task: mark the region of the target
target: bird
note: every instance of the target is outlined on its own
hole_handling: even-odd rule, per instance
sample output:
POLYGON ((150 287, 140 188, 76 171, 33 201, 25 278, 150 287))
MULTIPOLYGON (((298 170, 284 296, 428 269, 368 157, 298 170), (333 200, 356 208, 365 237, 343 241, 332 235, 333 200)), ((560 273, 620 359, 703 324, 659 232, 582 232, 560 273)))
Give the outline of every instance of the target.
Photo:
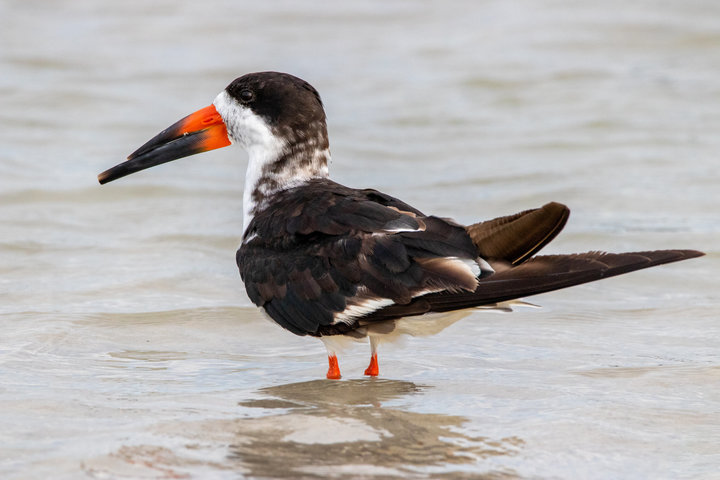
POLYGON ((364 374, 373 377, 379 375, 378 344, 405 335, 433 334, 477 308, 510 309, 522 298, 659 265, 702 256, 702 252, 686 249, 617 253, 594 251, 571 254, 536 255, 564 228, 571 211, 564 205, 553 201, 538 208, 469 225, 425 213, 399 199, 374 189, 348 187, 330 180, 328 166, 331 158, 324 105, 316 88, 292 74, 268 71, 247 74, 233 80, 209 105, 189 115, 157 134, 119 164, 97 175, 101 185, 136 172, 177 159, 234 144, 246 150, 248 161, 243 194, 243 234, 235 259, 249 299, 280 326, 296 335, 317 337, 325 343, 328 360, 327 379, 341 379, 337 354, 349 340, 370 342, 370 362, 364 374))

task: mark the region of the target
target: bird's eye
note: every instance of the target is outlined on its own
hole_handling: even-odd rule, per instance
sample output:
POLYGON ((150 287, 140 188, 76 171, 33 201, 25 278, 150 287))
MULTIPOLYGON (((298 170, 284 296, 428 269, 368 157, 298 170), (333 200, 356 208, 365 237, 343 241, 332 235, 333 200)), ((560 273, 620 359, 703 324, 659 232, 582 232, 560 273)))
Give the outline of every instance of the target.
POLYGON ((254 97, 254 93, 250 90, 242 90, 239 95, 240 100, 247 102, 253 99, 254 97))

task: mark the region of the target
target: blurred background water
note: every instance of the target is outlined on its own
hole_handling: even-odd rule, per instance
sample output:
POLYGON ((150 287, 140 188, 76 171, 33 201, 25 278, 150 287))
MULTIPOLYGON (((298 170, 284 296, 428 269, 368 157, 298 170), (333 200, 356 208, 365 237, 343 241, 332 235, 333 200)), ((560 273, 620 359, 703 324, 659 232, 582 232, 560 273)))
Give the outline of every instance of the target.
POLYGON ((4 478, 527 478, 720 478, 720 320, 718 316, 720 255, 720 4, 712 0, 609 2, 555 0, 485 1, 256 2, 211 0, 204 2, 123 2, 4 0, 0 5, 0 474, 4 478), (380 380, 362 379, 368 348, 360 346, 340 357, 345 381, 325 382, 325 355, 320 341, 292 336, 267 322, 248 301, 233 261, 240 236, 244 153, 225 149, 185 159, 100 187, 95 178, 166 126, 206 104, 235 77, 257 70, 287 71, 310 81, 322 94, 328 115, 335 179, 350 186, 379 188, 427 211, 468 223, 560 200, 574 211, 567 228, 546 252, 696 248, 708 252, 707 257, 530 299, 544 308, 499 315, 477 312, 438 335, 382 348, 380 380))

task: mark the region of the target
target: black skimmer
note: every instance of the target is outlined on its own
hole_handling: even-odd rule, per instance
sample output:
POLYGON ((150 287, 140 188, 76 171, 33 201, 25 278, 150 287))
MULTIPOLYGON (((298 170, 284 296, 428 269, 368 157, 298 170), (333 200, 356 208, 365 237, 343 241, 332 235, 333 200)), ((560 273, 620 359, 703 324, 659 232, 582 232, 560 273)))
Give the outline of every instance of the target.
POLYGON ((557 203, 468 226, 426 214, 396 198, 376 190, 348 188, 329 179, 328 165, 330 156, 325 113, 317 89, 295 76, 276 72, 260 72, 238 77, 214 99, 213 104, 185 117, 144 144, 124 162, 98 175, 101 184, 168 161, 236 143, 249 154, 243 201, 244 219, 242 242, 235 258, 250 299, 279 325, 295 334, 319 337, 327 347, 329 363, 327 378, 341 378, 336 353, 340 339, 370 339, 371 359, 365 375, 378 376, 377 346, 380 341, 402 333, 434 333, 436 318, 476 307, 500 308, 517 299, 654 266, 704 255, 695 250, 665 250, 614 254, 597 252, 563 255, 536 256, 537 252, 556 236, 568 220, 569 208, 557 203))

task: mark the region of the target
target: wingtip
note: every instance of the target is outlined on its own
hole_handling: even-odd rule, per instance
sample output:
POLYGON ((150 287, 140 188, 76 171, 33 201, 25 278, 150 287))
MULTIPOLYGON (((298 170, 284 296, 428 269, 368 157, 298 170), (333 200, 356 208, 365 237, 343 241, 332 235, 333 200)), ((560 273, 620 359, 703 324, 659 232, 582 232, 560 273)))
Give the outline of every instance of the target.
POLYGON ((701 257, 706 255, 706 253, 701 251, 689 249, 690 250, 680 250, 680 251, 683 255, 685 259, 689 259, 694 258, 701 257))
POLYGON ((570 208, 563 204, 558 202, 551 202, 541 207, 550 212, 557 218, 558 226, 558 233, 564 227, 568 220, 571 212, 570 208))
POLYGON ((564 211, 569 215, 570 211, 569 207, 561 203, 553 201, 551 201, 542 206, 541 208, 546 210, 559 212, 564 211))

